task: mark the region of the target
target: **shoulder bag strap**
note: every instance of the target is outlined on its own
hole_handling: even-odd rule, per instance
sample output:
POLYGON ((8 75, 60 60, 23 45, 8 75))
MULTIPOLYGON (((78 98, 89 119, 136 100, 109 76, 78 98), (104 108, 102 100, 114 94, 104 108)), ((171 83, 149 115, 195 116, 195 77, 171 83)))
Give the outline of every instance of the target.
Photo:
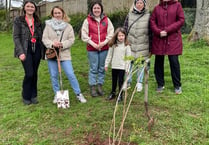
POLYGON ((138 21, 144 14, 143 12, 143 14, 138 17, 138 18, 133 21, 135 22, 132 22, 132 23, 129 27, 127 31, 127 35, 128 34, 130 30, 134 23, 135 25, 136 21, 138 21))
POLYGON ((60 39, 60 43, 62 40, 62 39, 64 31, 62 31, 60 39))

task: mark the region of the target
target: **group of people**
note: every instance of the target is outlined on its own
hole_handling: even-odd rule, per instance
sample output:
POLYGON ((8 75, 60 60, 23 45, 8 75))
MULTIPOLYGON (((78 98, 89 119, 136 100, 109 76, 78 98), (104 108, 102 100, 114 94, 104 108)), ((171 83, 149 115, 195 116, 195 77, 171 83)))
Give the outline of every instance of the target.
MULTIPOLYGON (((103 96, 104 92, 103 88, 105 76, 105 71, 108 71, 108 66, 111 65, 112 73, 112 89, 110 94, 107 99, 111 100, 116 97, 117 83, 118 83, 119 92, 123 88, 124 75, 130 71, 132 63, 123 59, 132 55, 134 58, 143 57, 142 63, 153 54, 155 55, 154 71, 157 84, 157 92, 162 92, 165 84, 164 79, 164 56, 168 55, 175 94, 179 94, 182 92, 181 87, 180 66, 178 56, 182 54, 182 41, 180 29, 184 23, 184 14, 180 3, 175 0, 161 0, 159 4, 155 7, 151 15, 146 8, 146 0, 134 0, 134 4, 127 16, 123 25, 115 30, 111 21, 103 12, 103 5, 99 2, 92 3, 89 14, 83 23, 81 31, 81 39, 87 43, 87 51, 89 66, 88 83, 90 87, 90 93, 92 97, 103 96)), ((37 93, 38 69, 41 58, 46 60, 45 53, 45 49, 50 49, 55 46, 60 49, 60 55, 61 65, 69 81, 78 100, 82 103, 86 103, 87 101, 81 92, 80 87, 72 66, 70 49, 74 42, 75 38, 73 29, 69 23, 69 18, 61 7, 57 6, 53 7, 51 14, 52 18, 46 21, 44 31, 39 18, 36 14, 37 8, 33 0, 26 0, 23 5, 23 15, 18 17, 14 21, 13 36, 15 47, 15 57, 19 58, 24 68, 25 74, 22 86, 22 96, 24 105, 38 104, 37 93)), ((52 86, 54 93, 54 98, 53 103, 57 103, 57 99, 56 92, 60 90, 58 75, 58 69, 57 60, 47 59, 52 86)), ((137 75, 137 91, 142 91, 143 75, 137 75)), ((123 93, 121 93, 117 101, 123 101, 123 93)), ((131 85, 132 78, 129 79, 127 87, 131 85)), ((139 74, 143 74, 143 70, 139 68, 139 74)))

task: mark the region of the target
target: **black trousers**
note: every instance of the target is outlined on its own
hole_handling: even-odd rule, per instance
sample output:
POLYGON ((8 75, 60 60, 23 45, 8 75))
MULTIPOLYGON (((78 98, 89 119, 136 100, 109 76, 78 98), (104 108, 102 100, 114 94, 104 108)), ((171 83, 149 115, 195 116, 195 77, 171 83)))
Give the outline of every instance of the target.
MULTIPOLYGON (((174 87, 177 88, 181 86, 181 79, 180 70, 180 66, 178 58, 178 55, 168 55, 169 62, 170 66, 171 75, 174 87)), ((154 70, 155 76, 158 86, 164 86, 165 83, 164 78, 164 60, 165 56, 163 55, 156 55, 155 57, 155 61, 154 70)))
POLYGON ((26 58, 22 63, 24 70, 25 74, 22 86, 22 95, 23 99, 27 100, 31 100, 31 98, 33 98, 37 97, 37 88, 38 72, 38 68, 40 63, 41 55, 41 51, 38 46, 37 44, 35 52, 32 52, 31 43, 29 43, 29 45, 27 53, 26 58))
POLYGON ((125 71, 125 70, 116 69, 112 69, 112 93, 116 93, 117 83, 118 81, 119 91, 120 91, 122 87, 124 79, 125 71))

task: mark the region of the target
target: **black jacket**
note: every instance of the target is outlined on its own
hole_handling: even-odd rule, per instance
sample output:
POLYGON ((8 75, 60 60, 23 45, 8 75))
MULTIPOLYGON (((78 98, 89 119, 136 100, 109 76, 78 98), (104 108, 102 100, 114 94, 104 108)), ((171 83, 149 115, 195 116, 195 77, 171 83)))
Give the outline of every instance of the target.
MULTIPOLYGON (((25 16, 20 16, 15 18, 13 26, 13 38, 15 46, 14 52, 14 56, 17 57, 19 57, 19 55, 23 54, 27 55, 28 45, 28 43, 31 38, 31 34, 26 21, 25 20, 25 16)), ((39 46, 41 50, 41 56, 43 60, 45 56, 45 48, 43 44, 42 43, 42 33, 43 31, 42 26, 40 22, 35 21, 34 28, 34 36, 36 39, 37 40, 36 43, 39 43, 39 46)))

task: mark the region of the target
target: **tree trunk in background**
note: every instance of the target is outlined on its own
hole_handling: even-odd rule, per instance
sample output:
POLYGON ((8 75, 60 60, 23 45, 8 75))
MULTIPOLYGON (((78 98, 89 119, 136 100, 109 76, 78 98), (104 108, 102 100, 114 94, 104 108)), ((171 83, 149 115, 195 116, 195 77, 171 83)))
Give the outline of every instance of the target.
POLYGON ((195 22, 192 32, 190 33, 189 40, 191 41, 195 41, 200 39, 201 38, 205 38, 203 39, 209 40, 209 0, 197 0, 196 3, 197 1, 196 15, 195 22))
POLYGON ((6 0, 5 3, 5 8, 6 14, 5 12, 6 16, 6 22, 7 26, 6 24, 7 28, 6 28, 8 31, 9 21, 9 15, 8 11, 9 13, 8 5, 8 1, 6 0))
POLYGON ((147 0, 147 5, 148 9, 152 11, 157 4, 159 4, 159 0, 147 0))

